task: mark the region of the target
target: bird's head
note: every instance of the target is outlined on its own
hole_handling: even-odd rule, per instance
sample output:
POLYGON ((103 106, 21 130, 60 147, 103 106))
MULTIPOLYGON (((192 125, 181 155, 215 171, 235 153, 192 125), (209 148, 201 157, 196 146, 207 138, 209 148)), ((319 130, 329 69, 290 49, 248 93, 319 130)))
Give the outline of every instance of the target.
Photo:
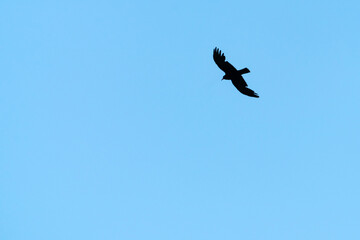
POLYGON ((222 79, 223 80, 230 80, 230 77, 226 74, 225 74, 222 79))

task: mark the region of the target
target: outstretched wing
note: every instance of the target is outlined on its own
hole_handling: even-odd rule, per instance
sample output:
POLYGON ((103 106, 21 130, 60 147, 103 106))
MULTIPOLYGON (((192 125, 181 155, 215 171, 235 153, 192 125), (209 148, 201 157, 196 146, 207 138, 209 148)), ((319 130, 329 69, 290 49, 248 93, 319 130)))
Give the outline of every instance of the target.
POLYGON ((248 88, 247 89, 247 84, 243 78, 242 77, 238 77, 238 78, 232 80, 233 85, 243 94, 248 96, 253 97, 259 98, 258 94, 256 93, 252 90, 248 88))
POLYGON ((246 87, 241 91, 239 91, 245 95, 252 97, 259 98, 259 95, 252 90, 246 87))
POLYGON ((223 53, 216 47, 213 52, 213 58, 215 62, 220 69, 226 73, 224 74, 229 74, 237 71, 235 67, 231 65, 228 61, 225 61, 226 58, 225 57, 223 53))

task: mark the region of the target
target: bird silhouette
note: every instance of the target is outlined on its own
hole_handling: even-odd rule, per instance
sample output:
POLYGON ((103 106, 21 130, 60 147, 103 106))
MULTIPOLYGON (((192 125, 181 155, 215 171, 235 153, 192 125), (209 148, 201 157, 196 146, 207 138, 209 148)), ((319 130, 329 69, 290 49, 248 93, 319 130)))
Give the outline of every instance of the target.
POLYGON ((258 94, 256 93, 252 90, 248 88, 247 89, 247 84, 241 74, 245 74, 250 72, 249 68, 244 68, 240 70, 238 70, 232 65, 227 61, 225 61, 225 57, 223 53, 216 46, 213 52, 213 58, 215 62, 220 69, 225 72, 225 74, 222 79, 223 80, 231 80, 233 84, 237 89, 239 91, 243 94, 252 97, 259 98, 258 94))

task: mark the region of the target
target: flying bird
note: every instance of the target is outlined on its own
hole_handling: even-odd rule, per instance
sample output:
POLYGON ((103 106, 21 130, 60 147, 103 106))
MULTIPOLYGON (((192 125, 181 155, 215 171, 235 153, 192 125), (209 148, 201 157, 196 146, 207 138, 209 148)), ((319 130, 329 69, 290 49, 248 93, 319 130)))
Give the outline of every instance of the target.
POLYGON ((220 69, 225 72, 225 74, 222 79, 223 80, 231 80, 233 84, 237 89, 239 91, 243 94, 252 97, 259 98, 258 94, 256 93, 252 90, 247 87, 248 86, 244 79, 242 75, 250 72, 249 68, 244 68, 240 70, 238 70, 232 65, 227 61, 225 61, 225 57, 223 53, 216 46, 213 52, 213 58, 215 62, 220 69))

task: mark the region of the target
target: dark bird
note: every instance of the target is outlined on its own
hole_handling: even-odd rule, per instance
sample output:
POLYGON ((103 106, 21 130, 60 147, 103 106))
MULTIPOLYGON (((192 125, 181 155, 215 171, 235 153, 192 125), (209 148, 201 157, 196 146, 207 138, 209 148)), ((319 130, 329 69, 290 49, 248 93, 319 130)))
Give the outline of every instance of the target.
POLYGON ((225 74, 222 79, 223 80, 231 80, 234 86, 243 94, 248 96, 253 97, 259 98, 258 94, 256 93, 252 90, 248 88, 247 89, 247 84, 241 74, 245 74, 250 72, 249 68, 244 68, 240 70, 238 70, 232 65, 227 61, 225 61, 225 57, 223 53, 216 47, 213 52, 213 58, 215 62, 220 69, 225 72, 225 74))

